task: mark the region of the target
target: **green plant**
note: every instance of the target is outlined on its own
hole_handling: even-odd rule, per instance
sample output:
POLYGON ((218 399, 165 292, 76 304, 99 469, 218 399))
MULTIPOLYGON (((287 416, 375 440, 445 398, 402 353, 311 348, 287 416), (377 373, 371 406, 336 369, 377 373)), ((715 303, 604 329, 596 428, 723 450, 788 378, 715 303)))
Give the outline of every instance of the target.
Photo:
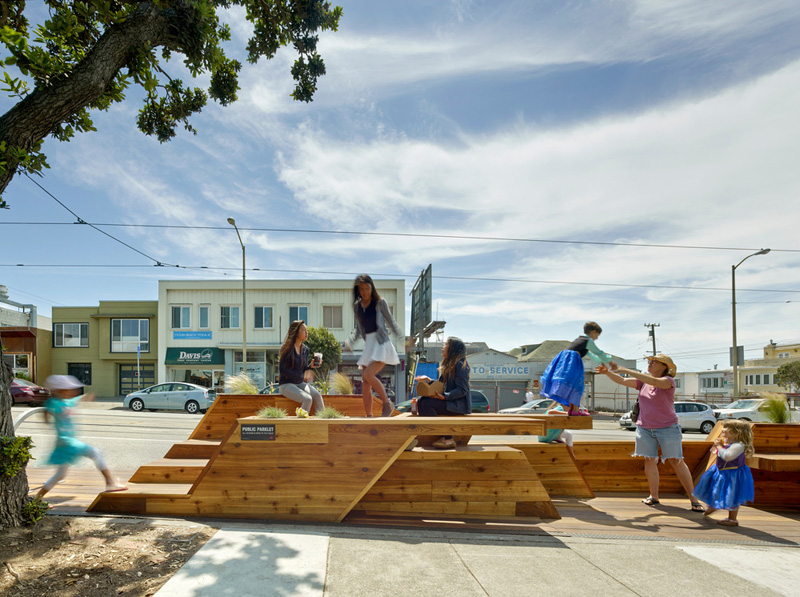
POLYGON ((331 384, 331 388, 334 394, 345 395, 350 395, 354 393, 353 385, 351 379, 346 375, 340 372, 334 374, 331 384))
POLYGON ((345 418, 344 414, 338 411, 334 407, 326 406, 325 408, 315 414, 315 418, 324 419, 338 419, 345 418))
POLYGON ((791 414, 789 410, 787 401, 783 395, 772 393, 764 393, 760 396, 767 399, 764 408, 764 415, 770 423, 787 423, 791 421, 791 414))
POLYGON ((26 373, 22 372, 18 372, 13 376, 17 379, 21 379, 29 381, 33 382, 32 381, 31 376, 26 373))
POLYGON ((258 389, 252 379, 244 373, 233 376, 226 376, 225 385, 227 393, 236 394, 258 394, 258 389))
POLYGON ((16 476, 28 462, 33 458, 29 450, 33 445, 32 438, 27 436, 13 437, 4 436, 0 438, 0 474, 11 477, 16 476))
POLYGON ((317 352, 322 353, 323 357, 321 366, 315 370, 319 378, 327 378, 329 372, 335 369, 341 361, 341 346, 335 336, 326 327, 308 327, 308 337, 305 343, 308 345, 310 356, 317 352))
POLYGON ((23 522, 28 525, 33 525, 43 518, 49 509, 49 503, 38 498, 32 498, 23 505, 21 513, 23 522))
POLYGON ((288 413, 284 410, 278 407, 272 406, 265 406, 256 413, 256 416, 260 418, 286 418, 288 413))
POLYGON ((330 381, 327 376, 322 374, 315 371, 315 376, 316 378, 313 384, 323 395, 331 393, 331 385, 330 381))

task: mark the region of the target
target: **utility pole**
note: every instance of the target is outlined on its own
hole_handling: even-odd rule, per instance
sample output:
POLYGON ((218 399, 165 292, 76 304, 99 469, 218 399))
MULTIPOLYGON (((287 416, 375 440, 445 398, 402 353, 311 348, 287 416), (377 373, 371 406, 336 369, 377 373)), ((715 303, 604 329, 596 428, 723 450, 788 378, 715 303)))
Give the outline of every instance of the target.
POLYGON ((656 349, 655 328, 661 325, 658 323, 647 323, 643 326, 650 328, 649 335, 652 339, 652 356, 656 356, 657 352, 656 349))

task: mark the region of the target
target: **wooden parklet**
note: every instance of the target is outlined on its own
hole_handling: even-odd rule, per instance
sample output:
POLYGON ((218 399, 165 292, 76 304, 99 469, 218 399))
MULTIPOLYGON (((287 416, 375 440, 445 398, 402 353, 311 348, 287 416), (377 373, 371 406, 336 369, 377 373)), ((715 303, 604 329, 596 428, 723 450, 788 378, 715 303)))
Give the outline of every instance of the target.
POLYGON ((129 492, 101 493, 88 510, 95 512, 109 512, 331 522, 341 521, 351 510, 426 513, 455 516, 526 515, 559 518, 547 492, 522 451, 504 446, 467 446, 445 451, 418 449, 403 451, 417 436, 530 435, 544 434, 546 422, 525 417, 409 417, 329 419, 258 419, 249 415, 235 419, 221 440, 212 438, 217 428, 215 419, 227 417, 235 404, 250 406, 264 397, 219 397, 188 441, 176 444, 163 460, 143 466, 131 479, 129 492))

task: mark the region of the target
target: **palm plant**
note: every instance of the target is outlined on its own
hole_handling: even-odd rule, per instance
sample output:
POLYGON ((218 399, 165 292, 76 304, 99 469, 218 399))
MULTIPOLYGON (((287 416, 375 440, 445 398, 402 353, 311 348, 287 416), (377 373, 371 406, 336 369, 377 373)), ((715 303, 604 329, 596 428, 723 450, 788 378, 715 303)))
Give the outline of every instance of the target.
POLYGON ((787 423, 791 421, 791 415, 786 398, 782 394, 769 393, 765 393, 761 396, 767 399, 764 408, 764 415, 770 423, 787 423))
POLYGON ((225 384, 226 392, 233 394, 258 394, 258 389, 252 379, 244 373, 233 376, 226 376, 225 384))
POLYGON ((331 385, 331 388, 334 394, 343 395, 350 395, 354 393, 354 390, 351 379, 346 375, 340 372, 334 374, 331 385))

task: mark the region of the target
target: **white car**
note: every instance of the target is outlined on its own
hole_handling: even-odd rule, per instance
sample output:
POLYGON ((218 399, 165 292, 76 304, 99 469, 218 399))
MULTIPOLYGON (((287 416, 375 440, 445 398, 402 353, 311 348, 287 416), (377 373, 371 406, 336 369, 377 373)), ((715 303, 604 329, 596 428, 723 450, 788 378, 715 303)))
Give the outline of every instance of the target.
POLYGON ((205 413, 216 397, 216 391, 194 384, 179 382, 168 382, 159 384, 128 394, 123 401, 123 406, 137 412, 147 409, 151 411, 163 409, 168 410, 186 410, 189 414, 199 413, 205 413))
POLYGON ((545 414, 549 409, 554 408, 558 405, 554 400, 545 398, 534 400, 517 407, 506 408, 499 411, 500 414, 545 414))
MULTIPOLYGON (((770 422, 765 413, 768 400, 757 398, 747 398, 738 400, 727 405, 726 407, 714 410, 719 420, 732 419, 738 419, 747 421, 764 422, 770 422)), ((790 409, 791 421, 800 421, 800 413, 794 409, 790 409)))
MULTIPOLYGON (((714 412, 710 406, 704 403, 694 402, 675 402, 674 405, 678 418, 679 425, 683 431, 695 430, 705 434, 710 433, 717 421, 714 412)), ((631 414, 629 411, 619 419, 620 426, 629 430, 634 430, 636 427, 635 421, 631 421, 631 414)))

